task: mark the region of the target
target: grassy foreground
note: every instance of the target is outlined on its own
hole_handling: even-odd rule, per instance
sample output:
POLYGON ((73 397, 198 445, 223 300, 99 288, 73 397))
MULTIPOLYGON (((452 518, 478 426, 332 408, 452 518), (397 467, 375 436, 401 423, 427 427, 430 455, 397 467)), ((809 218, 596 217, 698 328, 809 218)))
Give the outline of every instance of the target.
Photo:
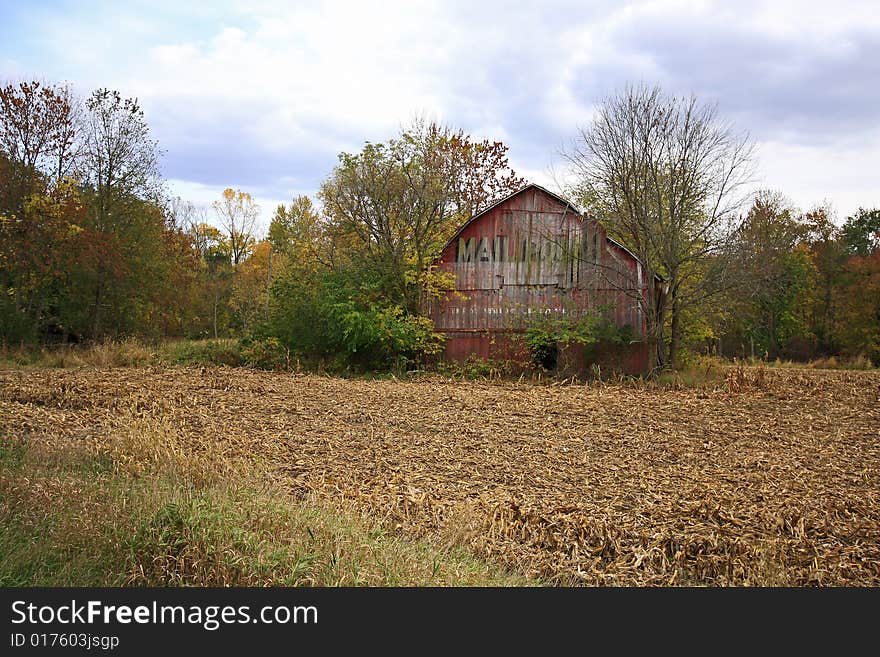
POLYGON ((158 436, 142 436, 137 445, 125 438, 103 453, 81 445, 25 436, 1 435, 0 440, 0 586, 108 586, 131 585, 262 586, 483 586, 524 585, 530 581, 487 565, 463 549, 398 537, 351 509, 314 500, 295 500, 246 473, 215 468, 208 460, 175 458, 153 442, 158 436))

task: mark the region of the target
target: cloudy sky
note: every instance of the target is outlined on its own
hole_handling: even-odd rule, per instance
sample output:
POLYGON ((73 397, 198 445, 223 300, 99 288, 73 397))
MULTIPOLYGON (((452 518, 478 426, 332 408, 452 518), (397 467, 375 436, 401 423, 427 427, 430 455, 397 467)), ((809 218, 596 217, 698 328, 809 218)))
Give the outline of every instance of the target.
POLYGON ((504 140, 516 170, 534 182, 551 185, 550 171, 561 169, 559 151, 591 117, 596 102, 629 82, 659 83, 665 90, 718 104, 719 112, 753 137, 758 146, 758 185, 780 190, 802 209, 829 202, 840 220, 860 206, 880 206, 880 15, 876 2, 567 2, 422 2, 415 0, 368 2, 194 2, 157 0, 122 2, 0 0, 0 79, 36 78, 71 82, 81 94, 103 85, 137 97, 164 152, 163 167, 173 193, 206 204, 229 186, 252 192, 268 215, 276 204, 301 193, 313 194, 342 151, 357 151, 364 142, 387 139, 416 114, 438 118, 477 136, 504 140))

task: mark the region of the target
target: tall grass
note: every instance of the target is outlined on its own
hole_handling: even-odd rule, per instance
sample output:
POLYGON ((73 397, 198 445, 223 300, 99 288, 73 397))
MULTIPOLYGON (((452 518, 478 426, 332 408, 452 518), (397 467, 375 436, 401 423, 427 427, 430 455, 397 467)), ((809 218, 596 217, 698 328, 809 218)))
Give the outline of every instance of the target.
MULTIPOLYGON (((324 373, 319 364, 312 368, 298 360, 292 362, 290 353, 274 340, 252 342, 233 339, 171 340, 161 343, 151 343, 133 338, 90 345, 73 345, 37 348, 20 348, 0 347, 0 368, 143 367, 153 365, 248 366, 272 370, 312 369, 324 373)), ((596 367, 584 377, 570 377, 563 380, 552 372, 527 367, 510 360, 486 360, 473 357, 462 363, 441 361, 428 370, 398 374, 405 379, 440 375, 451 379, 497 381, 516 380, 550 384, 576 382, 593 382, 601 384, 632 384, 675 389, 712 385, 724 380, 727 368, 745 365, 760 367, 865 370, 875 369, 870 359, 863 356, 822 358, 807 362, 753 359, 726 361, 716 357, 690 354, 679 369, 664 371, 650 378, 603 372, 596 367)), ((362 374, 357 376, 370 378, 395 376, 391 372, 362 374)))
POLYGON ((801 368, 843 370, 871 370, 875 368, 871 360, 863 355, 857 355, 848 357, 840 357, 832 356, 814 359, 805 363, 787 360, 785 361, 778 359, 766 362, 766 366, 781 368, 801 368))
POLYGON ((60 345, 52 347, 32 348, 25 347, 0 349, 0 366, 14 367, 67 368, 90 366, 105 368, 110 367, 143 366, 160 362, 161 358, 159 350, 155 347, 137 339, 132 338, 118 341, 108 341, 100 344, 83 346, 77 345, 60 345))
POLYGON ((159 364, 220 365, 235 366, 244 364, 240 353, 239 342, 234 339, 192 341, 188 340, 176 340, 153 344, 133 337, 121 340, 108 341, 92 345, 62 345, 38 348, 23 347, 13 348, 0 348, 0 367, 71 368, 90 366, 99 368, 122 367, 139 367, 159 364))

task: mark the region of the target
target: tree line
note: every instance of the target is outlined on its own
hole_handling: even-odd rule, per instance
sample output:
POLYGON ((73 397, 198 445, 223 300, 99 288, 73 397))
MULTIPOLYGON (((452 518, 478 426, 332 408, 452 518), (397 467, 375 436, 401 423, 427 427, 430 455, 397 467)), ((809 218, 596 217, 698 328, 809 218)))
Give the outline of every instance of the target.
POLYGON ((695 98, 666 95, 660 87, 643 85, 626 87, 599 103, 594 121, 583 129, 563 154, 571 166, 570 194, 608 227, 610 233, 634 251, 651 276, 659 276, 663 283, 650 289, 645 307, 653 365, 677 367, 682 356, 702 350, 728 356, 800 359, 837 355, 880 359, 880 209, 860 209, 838 228, 827 206, 799 212, 779 191, 754 190, 753 143, 719 115, 716 106, 701 103, 695 98))
MULTIPOLYGON (((431 264, 454 231, 473 214, 522 187, 525 182, 510 166, 505 143, 473 138, 460 129, 417 118, 386 142, 368 143, 357 153, 342 153, 313 200, 303 195, 277 207, 264 234, 258 226, 259 208, 250 193, 230 187, 208 208, 168 195, 159 168, 161 154, 138 102, 109 89, 96 90, 83 100, 68 86, 22 81, 0 87, 0 340, 7 345, 106 340, 123 336, 241 338, 261 348, 349 367, 380 369, 417 364, 443 349, 426 311, 429 302, 450 290, 452 281, 431 264)), ((600 220, 662 281, 643 302, 655 366, 676 365, 697 351, 800 359, 836 354, 880 360, 880 210, 864 208, 837 226, 828 207, 799 212, 777 192, 751 190, 752 145, 719 117, 716 108, 641 85, 629 87, 600 103, 593 123, 581 129, 564 154, 571 168, 563 191, 600 220)))
POLYGON ((0 287, 0 334, 4 343, 34 343, 60 338, 97 340, 124 334, 174 334, 182 331, 192 317, 191 300, 177 293, 197 288, 195 256, 184 233, 173 225, 161 202, 161 180, 158 170, 160 153, 137 102, 108 89, 96 90, 82 102, 68 86, 49 85, 34 81, 0 87, 0 287))

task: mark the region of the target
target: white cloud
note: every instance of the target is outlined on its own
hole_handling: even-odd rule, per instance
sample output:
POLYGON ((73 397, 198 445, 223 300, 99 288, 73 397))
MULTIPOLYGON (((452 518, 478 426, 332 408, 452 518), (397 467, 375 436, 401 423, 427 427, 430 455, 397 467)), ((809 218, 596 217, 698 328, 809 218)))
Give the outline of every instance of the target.
POLYGON ((107 85, 140 98, 157 138, 166 152, 166 171, 179 195, 212 201, 227 185, 253 191, 265 208, 303 192, 314 192, 341 150, 357 150, 365 140, 384 140, 419 111, 446 120, 478 136, 504 140, 517 171, 535 181, 552 184, 546 168, 559 163, 558 148, 590 119, 596 102, 628 81, 660 82, 674 93, 696 92, 762 141, 760 164, 767 182, 807 205, 827 197, 843 212, 878 201, 869 163, 878 161, 877 136, 867 131, 880 123, 877 84, 880 19, 871 2, 751 2, 734 4, 704 1, 607 3, 567 1, 510 7, 507 3, 421 1, 357 2, 258 2, 185 5, 171 0, 134 4, 115 3, 61 14, 46 7, 30 10, 31 24, 16 26, 27 38, 7 46, 9 59, 0 60, 0 75, 25 72, 74 81, 84 90, 107 85))
POLYGON ((804 211, 828 201, 837 213, 838 222, 842 222, 845 217, 852 214, 860 207, 880 207, 880 187, 877 183, 877 168, 870 163, 880 162, 880 139, 874 138, 859 146, 839 146, 835 148, 819 148, 779 142, 766 142, 759 145, 763 174, 761 182, 763 186, 781 191, 804 211))

